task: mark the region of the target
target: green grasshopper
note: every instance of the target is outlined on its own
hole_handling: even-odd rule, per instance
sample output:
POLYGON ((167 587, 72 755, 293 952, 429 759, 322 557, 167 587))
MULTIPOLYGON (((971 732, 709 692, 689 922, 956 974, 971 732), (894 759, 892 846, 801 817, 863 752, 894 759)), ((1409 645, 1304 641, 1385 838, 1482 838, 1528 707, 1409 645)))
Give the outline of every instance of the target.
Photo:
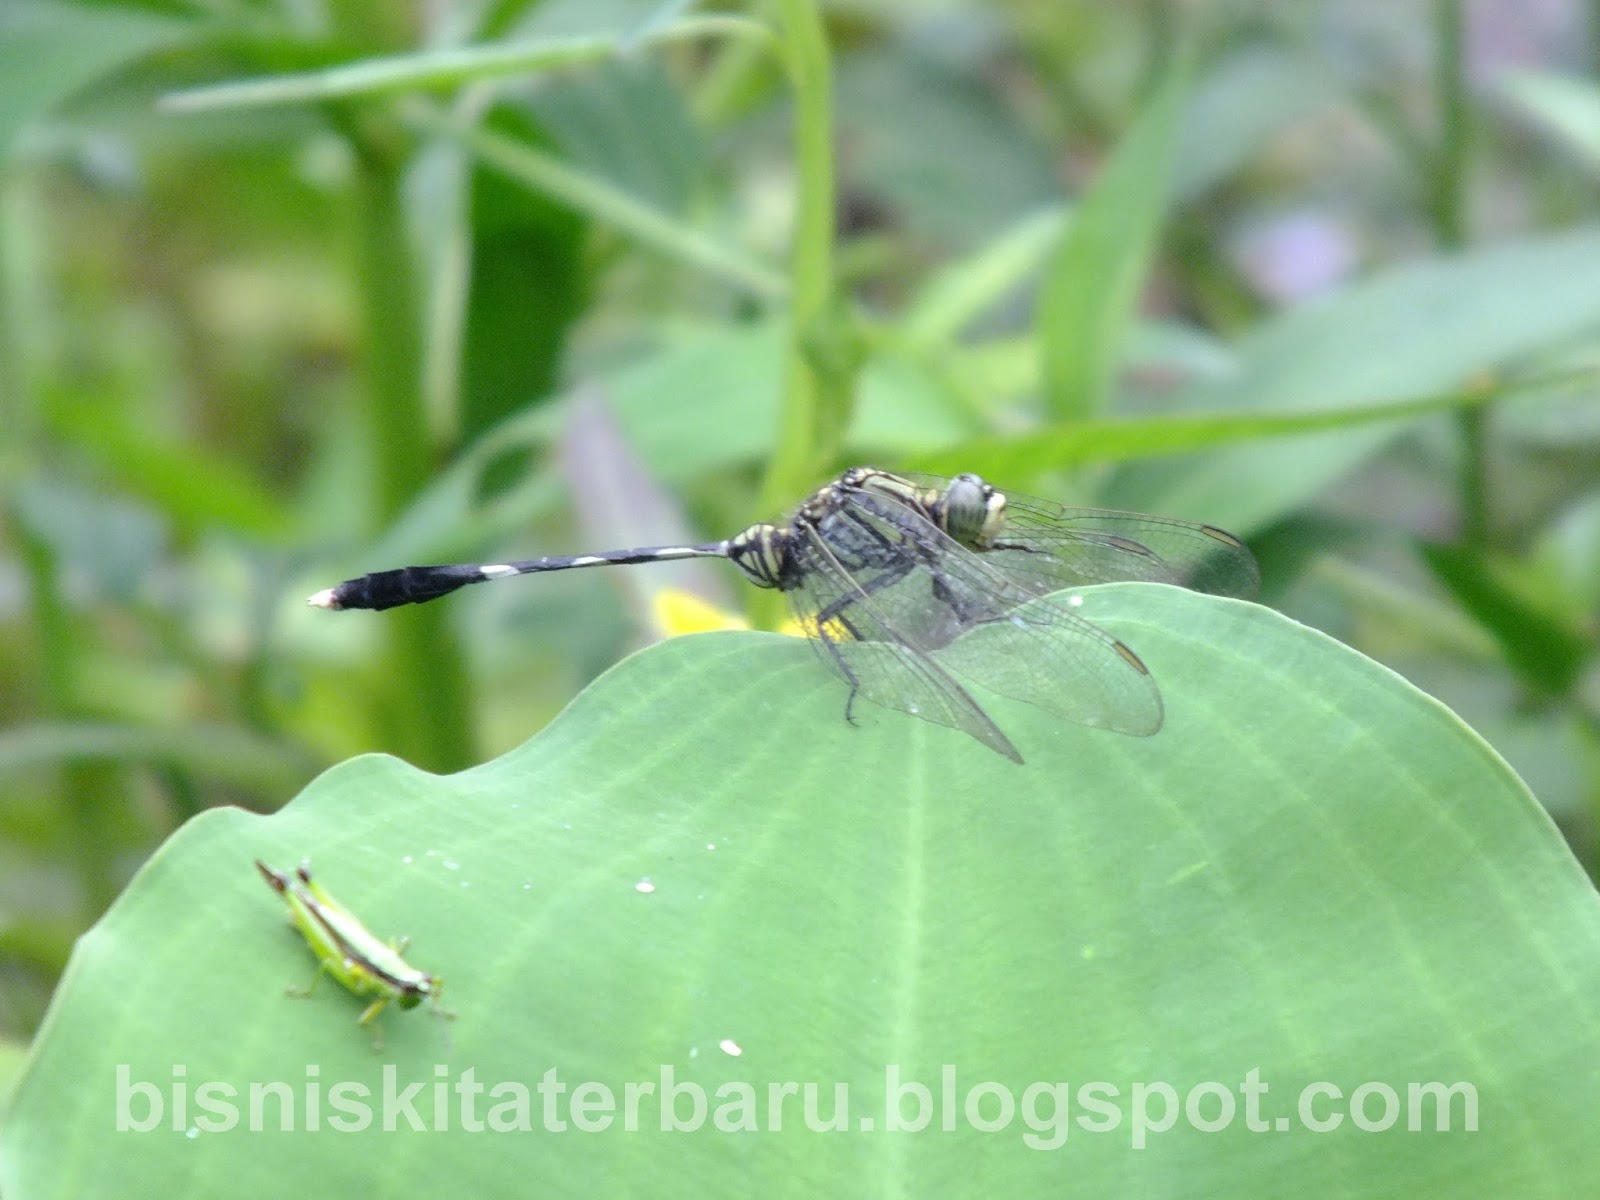
POLYGON ((402 957, 410 939, 402 938, 392 943, 382 941, 312 878, 308 861, 302 862, 292 877, 255 860, 262 877, 288 904, 290 922, 303 936, 320 963, 316 974, 308 987, 286 989, 290 996, 309 997, 323 974, 328 974, 357 997, 375 997, 357 1020, 360 1025, 374 1028, 373 1052, 382 1050, 382 1030, 372 1022, 392 1000, 403 1010, 415 1009, 425 998, 436 1015, 450 1019, 457 1015, 439 1005, 442 980, 410 966, 402 957))

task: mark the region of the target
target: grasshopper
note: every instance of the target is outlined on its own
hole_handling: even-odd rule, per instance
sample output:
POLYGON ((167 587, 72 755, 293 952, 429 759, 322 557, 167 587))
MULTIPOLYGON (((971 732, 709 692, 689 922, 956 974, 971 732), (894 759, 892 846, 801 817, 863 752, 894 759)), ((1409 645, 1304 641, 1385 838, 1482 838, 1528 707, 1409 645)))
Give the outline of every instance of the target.
POLYGON ((392 943, 381 940, 312 878, 308 861, 303 861, 292 876, 256 860, 255 864, 265 880, 289 907, 289 921, 303 936, 319 962, 317 973, 307 987, 286 989, 289 995, 308 998, 324 973, 358 997, 375 997, 358 1019, 358 1024, 373 1027, 375 1053, 382 1049, 382 1029, 373 1022, 391 1001, 404 1011, 415 1008, 426 999, 437 1016, 451 1018, 457 1015, 439 1005, 442 979, 414 968, 402 958, 410 939, 402 938, 392 943))

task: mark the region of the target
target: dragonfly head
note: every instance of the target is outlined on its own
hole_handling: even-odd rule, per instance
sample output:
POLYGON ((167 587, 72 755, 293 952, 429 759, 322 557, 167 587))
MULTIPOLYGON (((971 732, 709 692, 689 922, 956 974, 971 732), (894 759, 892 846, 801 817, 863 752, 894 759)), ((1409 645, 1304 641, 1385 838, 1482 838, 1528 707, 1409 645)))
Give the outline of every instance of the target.
POLYGON ((1004 494, 977 475, 968 473, 954 477, 932 508, 936 521, 953 540, 964 546, 975 549, 985 549, 992 545, 1004 526, 1006 501, 1004 494))
POLYGON ((788 556, 788 532, 771 524, 759 523, 749 527, 729 540, 726 553, 730 561, 756 586, 768 588, 782 587, 788 556))

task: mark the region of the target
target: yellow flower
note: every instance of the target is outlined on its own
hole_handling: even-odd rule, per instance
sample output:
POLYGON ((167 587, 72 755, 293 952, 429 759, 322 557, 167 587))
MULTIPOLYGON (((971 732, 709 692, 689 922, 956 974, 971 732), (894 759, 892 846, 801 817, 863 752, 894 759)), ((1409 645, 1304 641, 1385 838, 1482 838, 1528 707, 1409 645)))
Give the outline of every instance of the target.
POLYGON ((659 636, 668 637, 691 633, 728 629, 750 629, 748 621, 738 615, 725 612, 697 595, 677 588, 665 588, 654 593, 652 597, 652 625, 659 636))
MULTIPOLYGON (((691 633, 731 629, 750 629, 750 623, 740 615, 724 611, 695 594, 676 588, 665 588, 654 593, 652 600, 652 624, 659 637, 671 637, 691 633)), ((777 631, 787 636, 804 637, 815 636, 815 621, 803 622, 790 616, 779 627, 777 631)), ((850 633, 839 621, 831 621, 828 630, 835 640, 850 640, 850 633)))

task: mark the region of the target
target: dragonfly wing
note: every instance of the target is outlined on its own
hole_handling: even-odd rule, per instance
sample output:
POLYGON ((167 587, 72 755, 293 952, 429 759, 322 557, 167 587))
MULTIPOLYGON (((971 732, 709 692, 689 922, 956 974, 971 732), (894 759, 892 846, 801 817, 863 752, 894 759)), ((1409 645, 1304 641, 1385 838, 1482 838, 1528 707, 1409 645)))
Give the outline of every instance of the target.
POLYGON ((870 590, 880 576, 871 572, 854 573, 846 568, 831 547, 813 529, 798 530, 793 548, 802 585, 787 592, 792 610, 824 665, 851 685, 853 693, 883 706, 961 731, 1016 762, 1023 761, 1016 748, 958 682, 952 678, 917 641, 913 633, 899 630, 877 604, 878 592, 870 590))
POLYGON ((857 495, 849 511, 873 542, 910 541, 918 561, 899 578, 872 588, 872 601, 888 625, 925 648, 940 665, 995 692, 1032 704, 1075 723, 1141 736, 1155 733, 1164 721, 1159 689, 1141 660, 1123 643, 1095 625, 990 565, 990 554, 975 554, 954 542, 913 509, 881 495, 857 495))
POLYGON ((994 553, 1004 554, 1002 569, 1016 571, 1043 562, 1039 577, 1060 579, 1063 585, 1135 580, 1169 583, 1212 595, 1252 598, 1259 588, 1259 572, 1253 556, 1243 543, 1216 527, 1164 517, 1092 508, 1070 508, 1007 492, 1007 519, 994 553))
MULTIPOLYGON (((1213 595, 1252 598, 1259 588, 1259 572, 1253 556, 1242 542, 1217 527, 1165 517, 1106 509, 1063 506, 1050 501, 1006 491, 1006 521, 993 547, 972 549, 1035 596, 1068 587, 1119 581, 1165 582, 1213 595)), ((904 476, 923 488, 942 490, 949 482, 937 476, 910 473, 904 476)))

